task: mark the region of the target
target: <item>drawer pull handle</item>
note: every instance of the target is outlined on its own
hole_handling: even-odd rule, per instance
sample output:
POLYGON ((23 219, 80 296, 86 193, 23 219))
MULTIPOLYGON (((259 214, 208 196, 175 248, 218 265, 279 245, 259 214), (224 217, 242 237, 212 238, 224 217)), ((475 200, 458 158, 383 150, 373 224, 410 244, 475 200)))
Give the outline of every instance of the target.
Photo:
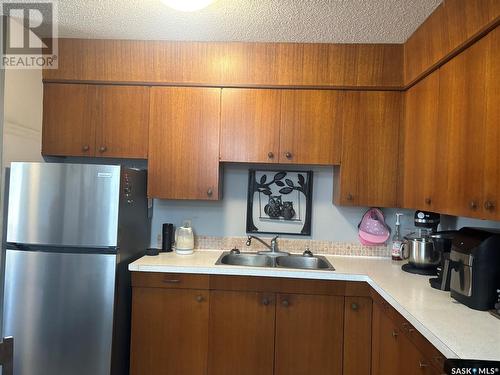
POLYGON ((428 363, 427 365, 424 361, 420 360, 419 363, 419 367, 422 368, 428 367, 428 363))
POLYGON ((176 279, 164 279, 163 282, 169 284, 175 284, 180 283, 180 280, 176 279))
POLYGON ((395 339, 397 337, 399 333, 398 334, 397 330, 393 330, 392 333, 392 335, 395 339))

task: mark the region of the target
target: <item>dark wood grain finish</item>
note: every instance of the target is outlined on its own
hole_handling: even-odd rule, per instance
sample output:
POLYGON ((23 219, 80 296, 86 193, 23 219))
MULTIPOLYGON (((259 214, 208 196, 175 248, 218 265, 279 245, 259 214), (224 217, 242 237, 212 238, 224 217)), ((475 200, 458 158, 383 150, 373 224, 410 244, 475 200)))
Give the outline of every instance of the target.
POLYGON ((342 95, 341 91, 325 90, 285 90, 282 95, 280 137, 280 147, 279 162, 286 164, 311 164, 330 165, 339 164, 342 144, 342 135, 341 112, 343 110, 342 95))
POLYGON ((486 41, 489 45, 487 53, 486 68, 486 110, 485 139, 484 150, 485 156, 483 174, 484 172, 484 181, 483 200, 482 204, 484 211, 484 218, 492 220, 500 220, 500 134, 500 91, 499 87, 500 77, 500 29, 497 28, 489 34, 486 41), (493 205, 490 209, 486 208, 488 201, 493 205))
POLYGON ((405 85, 411 84, 434 69, 467 46, 470 41, 476 39, 486 32, 499 22, 500 10, 500 3, 495 0, 477 0, 473 1, 453 0, 447 0, 441 4, 415 32, 404 45, 405 63, 405 85))
POLYGON ((135 287, 179 289, 209 289, 209 275, 194 274, 176 273, 142 272, 132 272, 132 286, 135 287))
POLYGON ((398 176, 399 131, 402 121, 402 93, 396 92, 374 92, 350 91, 344 93, 342 116, 343 131, 341 167, 335 170, 337 175, 334 187, 334 203, 340 205, 394 207, 398 205, 398 192, 397 188, 398 176))
POLYGON ((338 87, 359 87, 400 88, 403 80, 403 46, 394 44, 339 44, 263 43, 239 43, 152 41, 59 39, 59 69, 43 71, 44 79, 49 80, 156 83, 233 86, 338 87))
POLYGON ((234 291, 258 291, 272 293, 295 293, 344 296, 346 289, 346 282, 342 281, 312 280, 314 279, 293 279, 266 277, 230 276, 212 275, 210 278, 210 289, 234 291))
POLYGON ((208 371, 208 375, 231 375, 235 374, 242 375, 273 375, 275 319, 275 296, 264 293, 249 292, 211 291, 210 296, 210 338, 209 345, 210 349, 208 371))
POLYGON ((484 38, 440 68, 439 113, 439 126, 437 135, 441 146, 436 159, 436 165, 443 166, 440 175, 440 183, 435 186, 434 193, 441 212, 458 216, 462 215, 480 217, 484 214, 481 205, 483 198, 483 188, 479 182, 484 180, 485 143, 487 102, 486 97, 486 72, 488 48, 488 39, 484 38), (477 208, 471 208, 471 202, 477 202, 477 208))
POLYGON ((95 124, 97 104, 96 91, 95 87, 87 85, 63 84, 44 84, 43 111, 42 148, 42 155, 63 156, 95 156, 95 124))
POLYGON ((210 88, 152 87, 151 94, 149 137, 148 180, 148 196, 152 198, 177 199, 219 200, 219 139, 220 117, 220 89, 210 88))
POLYGON ((234 162, 276 163, 279 157, 281 90, 265 89, 236 89, 226 88, 222 90, 220 150, 220 160, 234 162))
POLYGON ((276 314, 275 375, 294 375, 311 374, 322 375, 342 373, 343 320, 344 308, 344 297, 289 294, 279 294, 277 302, 276 314))
POLYGON ((441 168, 445 165, 438 165, 436 161, 443 141, 438 138, 439 118, 439 72, 436 71, 405 92, 404 153, 403 203, 404 207, 432 211, 439 210, 439 203, 434 195, 435 191, 442 182, 441 168))
POLYGON ((343 368, 343 375, 370 375, 371 369, 371 351, 372 329, 372 300, 368 297, 345 297, 344 319, 343 368))
POLYGON ((208 345, 209 292, 204 290, 141 288, 136 287, 133 291, 132 314, 131 365, 130 371, 131 375, 205 375, 207 367, 208 345))
POLYGON ((98 101, 100 104, 96 133, 96 155, 100 157, 131 158, 147 159, 148 155, 149 96, 149 88, 138 86, 97 86, 98 101))

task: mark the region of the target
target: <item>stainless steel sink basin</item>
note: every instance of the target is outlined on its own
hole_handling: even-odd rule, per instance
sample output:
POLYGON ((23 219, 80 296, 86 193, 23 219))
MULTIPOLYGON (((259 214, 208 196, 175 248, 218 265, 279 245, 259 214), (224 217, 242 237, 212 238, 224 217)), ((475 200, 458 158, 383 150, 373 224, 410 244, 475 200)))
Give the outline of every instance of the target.
POLYGON ((240 266, 261 267, 274 267, 274 260, 270 257, 253 253, 248 253, 232 254, 228 252, 224 252, 216 263, 217 264, 236 265, 240 266))
POLYGON ((276 266, 286 268, 309 269, 323 269, 334 270, 334 268, 331 264, 325 257, 321 256, 309 256, 293 255, 288 256, 284 256, 276 258, 276 266))
POLYGON ((273 257, 262 254, 250 253, 238 253, 224 252, 219 258, 216 263, 216 265, 231 265, 253 267, 268 267, 289 268, 300 269, 323 270, 335 270, 329 261, 323 256, 315 256, 311 255, 307 256, 297 255, 293 255, 273 257))

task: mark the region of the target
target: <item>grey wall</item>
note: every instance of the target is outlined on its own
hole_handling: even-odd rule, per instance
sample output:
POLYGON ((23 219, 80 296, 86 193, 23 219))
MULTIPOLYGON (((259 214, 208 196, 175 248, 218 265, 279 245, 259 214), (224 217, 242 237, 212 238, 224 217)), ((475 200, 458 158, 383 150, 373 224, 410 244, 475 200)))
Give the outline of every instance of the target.
MULTIPOLYGON (((191 219, 195 232, 199 235, 224 236, 244 236, 246 225, 246 202, 248 175, 248 166, 242 165, 230 164, 224 166, 223 200, 216 202, 184 201, 176 201, 154 200, 151 246, 158 246, 158 236, 161 232, 161 224, 165 222, 171 222, 178 226, 185 219, 191 219)), ((313 193, 312 239, 345 242, 357 242, 357 226, 366 208, 354 207, 338 207, 332 204, 333 182, 333 169, 329 167, 317 167, 311 168, 314 172, 313 193)), ((443 216, 443 229, 452 229, 464 226, 484 226, 500 228, 500 222, 491 222, 469 219, 443 216)), ((403 233, 411 231, 414 211, 398 209, 383 209, 389 226, 394 227, 396 211, 405 213, 403 220, 403 233)))

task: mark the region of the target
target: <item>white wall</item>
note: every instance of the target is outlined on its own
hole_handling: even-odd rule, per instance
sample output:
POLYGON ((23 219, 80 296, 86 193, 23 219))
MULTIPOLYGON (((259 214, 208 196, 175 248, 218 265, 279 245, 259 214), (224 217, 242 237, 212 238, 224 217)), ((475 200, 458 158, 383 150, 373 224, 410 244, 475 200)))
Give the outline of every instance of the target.
MULTIPOLYGON (((200 235, 225 236, 244 236, 246 227, 246 204, 248 173, 248 166, 235 164, 225 165, 224 172, 223 200, 218 202, 180 201, 174 201, 154 200, 151 245, 156 246, 162 223, 171 222, 178 226, 185 219, 191 219, 196 233, 200 235)), ((314 172, 313 188, 312 229, 312 238, 316 240, 325 240, 343 242, 357 242, 357 226, 366 208, 352 207, 337 207, 332 204, 333 182, 333 169, 328 167, 311 168, 314 172)), ((456 218, 442 215, 443 229, 452 229, 464 226, 483 226, 500 228, 500 222, 489 222, 471 219, 460 218, 456 222, 456 218)), ((413 226, 414 210, 384 209, 387 221, 390 226, 394 226, 396 211, 405 213, 403 220, 403 233, 410 231, 413 226)))
POLYGON ((3 148, 3 165, 8 166, 11 161, 42 161, 41 152, 42 110, 43 100, 42 73, 41 69, 31 69, 29 70, 6 70, 5 75, 4 98, 4 125, 3 148))

